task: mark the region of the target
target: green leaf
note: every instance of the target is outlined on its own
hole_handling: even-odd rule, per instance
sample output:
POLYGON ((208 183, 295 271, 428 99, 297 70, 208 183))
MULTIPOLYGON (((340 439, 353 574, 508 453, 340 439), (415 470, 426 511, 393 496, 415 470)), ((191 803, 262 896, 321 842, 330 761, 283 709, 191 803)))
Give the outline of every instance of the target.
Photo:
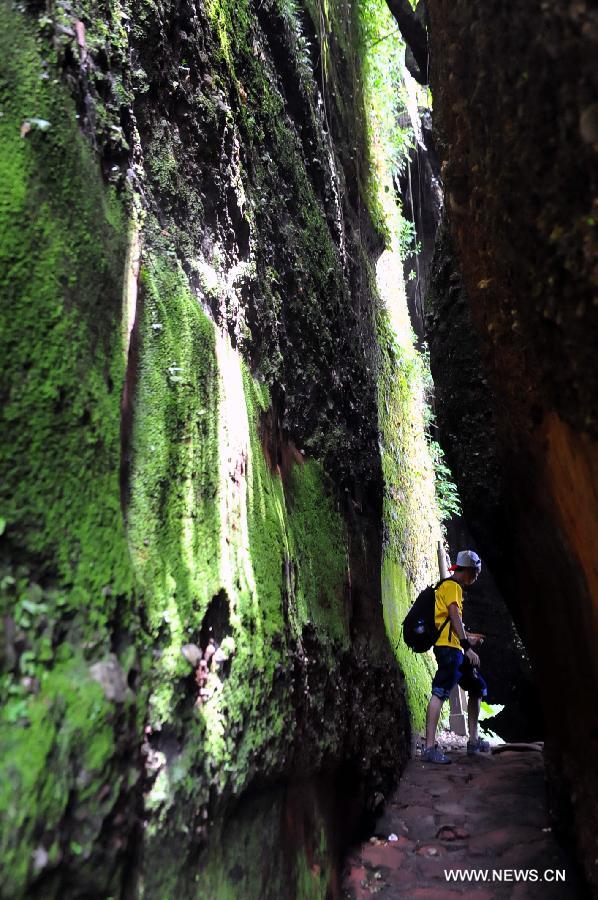
POLYGON ((481 709, 480 711, 479 722, 497 715, 504 709, 504 705, 498 704, 490 704, 484 701, 481 701, 481 709))
POLYGON ((34 601, 26 599, 23 599, 20 605, 23 610, 31 615, 35 615, 39 613, 47 611, 47 607, 45 603, 38 603, 34 601))

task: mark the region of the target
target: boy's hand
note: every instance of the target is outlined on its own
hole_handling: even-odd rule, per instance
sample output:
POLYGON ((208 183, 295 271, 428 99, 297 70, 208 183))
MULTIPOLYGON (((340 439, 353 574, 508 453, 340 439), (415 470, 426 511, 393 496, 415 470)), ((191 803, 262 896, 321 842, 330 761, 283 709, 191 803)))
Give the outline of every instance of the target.
POLYGON ((466 656, 470 662, 474 667, 479 668, 480 666, 480 660, 478 655, 470 648, 466 652, 466 656))
POLYGON ((466 636, 472 646, 476 646, 482 644, 485 638, 485 636, 481 634, 475 633, 470 633, 466 632, 466 636))

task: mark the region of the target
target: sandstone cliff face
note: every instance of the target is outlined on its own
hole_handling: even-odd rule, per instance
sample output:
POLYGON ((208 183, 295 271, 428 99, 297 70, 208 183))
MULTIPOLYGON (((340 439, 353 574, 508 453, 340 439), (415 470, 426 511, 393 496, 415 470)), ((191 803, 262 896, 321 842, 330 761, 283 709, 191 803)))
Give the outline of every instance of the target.
MULTIPOLYGON (((484 6, 430 0, 431 80, 448 215, 489 383, 489 403, 497 436, 493 438, 485 425, 476 429, 478 455, 492 460, 495 448, 502 478, 494 513, 480 522, 480 548, 494 561, 496 578, 516 617, 538 673, 553 765, 553 788, 570 798, 576 830, 591 880, 596 884, 596 769, 594 765, 598 735, 595 704, 589 700, 597 682, 597 576, 595 546, 597 534, 596 368, 596 152, 598 148, 595 63, 598 35, 596 13, 586 4, 531 3, 518 10, 496 3, 484 6)), ((456 477, 465 496, 470 473, 477 490, 463 500, 472 526, 484 492, 473 454, 456 477)))
MULTIPOLYGON (((5 627, 2 661, 1 890, 4 896, 321 897, 333 888, 341 830, 395 777, 408 751, 407 689, 388 644, 382 612, 381 570, 384 550, 387 628, 394 636, 414 585, 431 579, 438 526, 428 463, 418 464, 417 492, 408 478, 409 450, 423 440, 420 399, 411 395, 415 358, 403 359, 378 289, 373 264, 383 245, 369 217, 364 187, 367 156, 355 16, 340 4, 327 10, 276 4, 165 2, 85 3, 1 7, 2 199, 3 376, 1 610, 5 627), (397 516, 382 527, 390 489, 397 516)), ((421 705, 425 665, 413 662, 407 688, 421 705)))
POLYGON ((405 263, 406 289, 411 320, 415 331, 420 341, 425 339, 424 317, 430 270, 434 254, 436 236, 442 214, 443 200, 438 158, 434 148, 432 118, 429 110, 425 110, 423 114, 419 114, 414 128, 415 142, 405 166, 398 179, 398 190, 406 218, 414 225, 414 245, 406 256, 405 263))

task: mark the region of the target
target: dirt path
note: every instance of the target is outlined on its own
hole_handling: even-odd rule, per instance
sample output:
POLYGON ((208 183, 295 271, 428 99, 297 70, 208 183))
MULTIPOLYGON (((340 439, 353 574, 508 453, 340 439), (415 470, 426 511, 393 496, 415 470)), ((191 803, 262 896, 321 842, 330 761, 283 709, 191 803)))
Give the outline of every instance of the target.
POLYGON ((468 758, 461 749, 452 753, 453 762, 449 767, 423 763, 419 757, 409 762, 397 791, 391 798, 378 822, 373 837, 350 854, 344 874, 342 896, 348 900, 363 900, 377 893, 383 898, 412 898, 422 900, 446 900, 470 897, 478 900, 544 898, 557 900, 583 897, 570 859, 556 841, 551 830, 546 808, 543 759, 540 752, 512 752, 468 758), (473 881, 452 881, 446 873, 472 873, 473 881), (525 872, 536 873, 537 882, 524 881, 525 872), (548 881, 559 877, 564 872, 565 881, 548 881))

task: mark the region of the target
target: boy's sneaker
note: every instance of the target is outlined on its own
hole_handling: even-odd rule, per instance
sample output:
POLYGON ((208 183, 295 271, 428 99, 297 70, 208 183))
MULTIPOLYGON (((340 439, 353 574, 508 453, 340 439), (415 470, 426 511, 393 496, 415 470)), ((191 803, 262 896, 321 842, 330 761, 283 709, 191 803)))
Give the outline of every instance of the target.
POLYGON ((474 756, 480 753, 490 753, 490 746, 489 742, 479 737, 473 742, 468 741, 467 746, 467 756, 474 756))
POLYGON ((451 759, 445 755, 438 745, 425 748, 422 752, 422 759, 423 761, 446 765, 451 763, 451 759))

